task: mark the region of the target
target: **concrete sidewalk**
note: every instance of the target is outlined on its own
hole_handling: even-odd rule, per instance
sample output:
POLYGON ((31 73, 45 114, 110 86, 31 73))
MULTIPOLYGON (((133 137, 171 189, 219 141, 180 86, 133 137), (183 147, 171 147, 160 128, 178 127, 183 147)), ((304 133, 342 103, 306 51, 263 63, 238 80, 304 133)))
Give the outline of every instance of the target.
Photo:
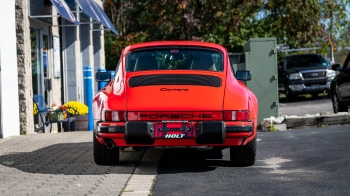
POLYGON ((296 116, 284 116, 276 118, 272 117, 263 119, 261 125, 262 129, 258 131, 284 131, 292 129, 298 129, 314 127, 338 126, 350 126, 350 113, 346 112, 341 112, 336 114, 326 113, 322 113, 314 115, 296 116))
POLYGON ((95 195, 120 195, 126 186, 135 170, 144 175, 151 169, 150 174, 154 176, 154 164, 152 166, 144 165, 138 169, 136 168, 145 152, 145 150, 134 152, 123 152, 120 157, 121 163, 117 166, 101 166, 95 165, 93 161, 92 144, 92 132, 63 132, 65 133, 47 134, 37 134, 1 139, 0 144, 0 195, 4 196, 9 195, 95 195), (139 169, 147 171, 141 173, 139 169))
POLYGON ((271 117, 265 117, 261 123, 261 131, 283 131, 291 129, 311 127, 315 127, 336 126, 340 125, 349 126, 350 124, 350 111, 341 113, 334 114, 332 104, 332 100, 329 98, 324 96, 316 99, 312 98, 306 98, 300 97, 294 102, 283 102, 279 104, 279 116, 271 117), (272 122, 273 126, 270 126, 272 122))

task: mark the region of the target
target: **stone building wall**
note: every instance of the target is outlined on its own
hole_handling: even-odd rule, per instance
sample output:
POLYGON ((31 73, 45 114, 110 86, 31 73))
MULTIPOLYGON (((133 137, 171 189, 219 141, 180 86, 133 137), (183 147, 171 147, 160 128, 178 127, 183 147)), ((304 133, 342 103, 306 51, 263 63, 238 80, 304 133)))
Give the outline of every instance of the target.
POLYGON ((31 53, 30 28, 30 24, 28 16, 28 0, 15 0, 16 18, 16 22, 17 44, 17 57, 18 75, 19 101, 20 123, 20 133, 23 134, 34 133, 33 107, 33 101, 30 99, 33 97, 32 92, 32 78, 31 57, 31 53))

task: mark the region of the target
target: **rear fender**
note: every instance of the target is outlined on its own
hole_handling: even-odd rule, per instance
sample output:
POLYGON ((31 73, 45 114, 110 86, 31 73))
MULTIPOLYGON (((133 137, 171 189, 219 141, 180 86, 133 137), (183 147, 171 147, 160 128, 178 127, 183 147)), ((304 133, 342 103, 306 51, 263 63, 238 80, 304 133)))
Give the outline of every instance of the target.
POLYGON ((258 117, 258 101, 256 97, 253 93, 249 92, 248 95, 248 106, 250 114, 250 118, 253 119, 257 119, 258 117))
POLYGON ((245 145, 256 137, 257 129, 258 121, 257 123, 258 115, 258 101, 256 97, 253 93, 249 92, 248 95, 249 96, 248 101, 248 106, 250 114, 250 118, 252 119, 254 128, 253 134, 248 138, 243 141, 242 144, 243 145, 245 145))
POLYGON ((237 83, 237 85, 234 85, 230 88, 228 85, 225 90, 224 101, 223 110, 247 110, 249 109, 249 105, 248 100, 249 100, 249 96, 246 89, 242 87, 237 83))
POLYGON ((234 78, 232 71, 230 66, 228 66, 227 77, 226 76, 225 87, 225 92, 223 106, 223 110, 248 110, 248 99, 249 97, 247 92, 249 91, 244 84, 234 78))
POLYGON ((93 100, 92 107, 93 115, 95 123, 100 120, 102 119, 102 111, 107 110, 127 111, 126 110, 126 102, 125 89, 125 85, 123 77, 123 69, 119 68, 114 78, 100 91, 98 93, 94 98, 93 100))

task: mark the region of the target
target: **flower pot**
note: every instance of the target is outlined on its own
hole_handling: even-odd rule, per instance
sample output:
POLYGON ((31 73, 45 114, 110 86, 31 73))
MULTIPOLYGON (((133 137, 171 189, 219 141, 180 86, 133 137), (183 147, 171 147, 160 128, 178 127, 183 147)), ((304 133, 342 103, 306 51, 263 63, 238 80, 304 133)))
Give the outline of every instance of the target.
POLYGON ((88 116, 87 114, 85 115, 77 115, 76 118, 76 131, 88 131, 88 116))
POLYGON ((49 112, 48 115, 49 120, 52 122, 62 121, 63 119, 63 112, 59 112, 53 111, 51 112, 49 112))
MULTIPOLYGON (((88 115, 77 115, 75 119, 75 123, 73 120, 70 124, 70 131, 87 131, 88 129, 88 115), (74 122, 76 125, 75 130, 74 127, 74 122)), ((62 127, 63 126, 65 132, 69 131, 68 130, 68 122, 63 122, 62 125, 63 123, 62 127)))

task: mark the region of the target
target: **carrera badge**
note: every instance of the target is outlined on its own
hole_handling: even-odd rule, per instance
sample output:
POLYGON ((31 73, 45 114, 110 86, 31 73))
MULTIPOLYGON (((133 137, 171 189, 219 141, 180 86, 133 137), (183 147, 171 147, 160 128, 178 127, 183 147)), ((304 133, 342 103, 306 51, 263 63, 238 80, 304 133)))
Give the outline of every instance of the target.
POLYGON ((161 88, 160 91, 189 91, 189 89, 177 89, 173 88, 175 89, 165 88, 161 88))

